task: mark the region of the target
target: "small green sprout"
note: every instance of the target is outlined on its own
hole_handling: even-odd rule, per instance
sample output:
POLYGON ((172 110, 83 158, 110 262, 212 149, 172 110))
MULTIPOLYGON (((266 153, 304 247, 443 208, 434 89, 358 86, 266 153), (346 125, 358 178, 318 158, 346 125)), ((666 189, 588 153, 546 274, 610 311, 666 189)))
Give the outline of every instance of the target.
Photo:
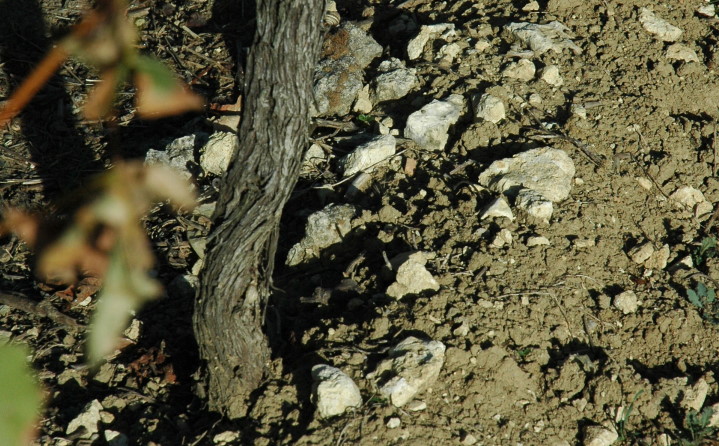
POLYGON ((706 237, 702 239, 701 245, 692 252, 692 259, 695 266, 699 266, 705 263, 707 259, 715 257, 719 254, 719 252, 717 249, 717 239, 714 237, 706 237))

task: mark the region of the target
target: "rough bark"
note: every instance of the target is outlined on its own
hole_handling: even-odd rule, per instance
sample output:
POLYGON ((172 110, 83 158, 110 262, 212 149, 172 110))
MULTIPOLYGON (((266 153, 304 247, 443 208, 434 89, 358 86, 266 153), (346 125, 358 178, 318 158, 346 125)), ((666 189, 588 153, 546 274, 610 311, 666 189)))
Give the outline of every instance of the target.
POLYGON ((240 144, 222 186, 214 217, 215 227, 211 235, 194 316, 194 328, 202 359, 206 366, 208 396, 210 409, 220 412, 231 419, 246 415, 249 394, 257 388, 266 370, 270 357, 268 343, 263 330, 264 310, 268 297, 281 212, 297 180, 302 151, 308 139, 310 104, 312 97, 312 79, 321 44, 320 30, 325 0, 256 0, 257 13, 255 37, 246 68, 246 94, 242 119, 239 130, 240 144))

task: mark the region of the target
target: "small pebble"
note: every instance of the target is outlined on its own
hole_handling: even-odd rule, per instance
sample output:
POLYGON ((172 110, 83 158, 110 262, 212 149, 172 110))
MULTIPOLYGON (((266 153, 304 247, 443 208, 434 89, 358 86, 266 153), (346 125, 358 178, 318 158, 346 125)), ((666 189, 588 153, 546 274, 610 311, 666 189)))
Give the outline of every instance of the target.
POLYGON ((401 421, 399 417, 391 417, 388 421, 386 425, 388 429, 394 429, 400 427, 401 423, 401 421))
POLYGON ((621 311, 624 315, 629 314, 636 312, 638 307, 638 300, 637 296, 633 291, 629 290, 621 293, 614 297, 613 303, 614 307, 621 311))

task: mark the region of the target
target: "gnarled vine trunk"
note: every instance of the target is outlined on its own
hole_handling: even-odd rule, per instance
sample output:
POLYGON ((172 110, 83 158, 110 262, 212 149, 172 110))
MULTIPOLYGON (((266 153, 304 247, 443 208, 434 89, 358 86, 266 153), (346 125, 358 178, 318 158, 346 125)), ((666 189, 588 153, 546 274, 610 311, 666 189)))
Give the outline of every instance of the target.
POLYGON ((325 0, 256 0, 256 32, 246 69, 246 93, 242 119, 239 130, 240 144, 222 185, 214 217, 215 227, 211 235, 194 316, 194 328, 202 359, 206 365, 208 395, 210 408, 232 418, 244 416, 247 409, 247 397, 256 389, 266 370, 271 355, 263 328, 264 310, 268 297, 281 212, 297 180, 302 151, 308 139, 313 74, 321 44, 320 31, 325 0))

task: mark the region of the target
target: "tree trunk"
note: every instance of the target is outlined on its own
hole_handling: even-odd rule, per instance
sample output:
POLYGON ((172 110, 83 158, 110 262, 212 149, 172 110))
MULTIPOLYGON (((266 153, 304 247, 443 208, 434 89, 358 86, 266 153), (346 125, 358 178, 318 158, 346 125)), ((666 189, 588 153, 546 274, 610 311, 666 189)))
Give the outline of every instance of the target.
POLYGON ((263 330, 264 310, 269 294, 281 212, 297 180, 303 148, 308 140, 309 117, 313 76, 321 44, 320 30, 325 0, 256 0, 256 31, 246 70, 246 84, 243 115, 239 130, 240 143, 220 190, 220 196, 214 216, 215 227, 211 235, 194 316, 194 330, 208 377, 207 388, 210 409, 220 412, 231 419, 245 416, 247 409, 247 399, 263 378, 270 358, 269 346, 263 330))

